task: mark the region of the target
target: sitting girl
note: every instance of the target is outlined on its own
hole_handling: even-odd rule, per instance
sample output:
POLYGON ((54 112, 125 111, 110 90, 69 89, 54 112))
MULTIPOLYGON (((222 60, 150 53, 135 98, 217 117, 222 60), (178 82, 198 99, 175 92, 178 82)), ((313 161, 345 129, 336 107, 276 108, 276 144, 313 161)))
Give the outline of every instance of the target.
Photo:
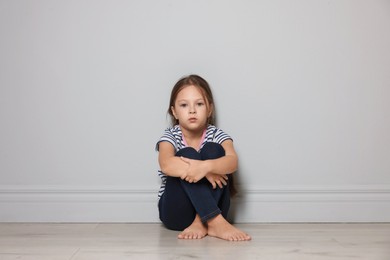
POLYGON ((207 235, 231 241, 242 241, 251 240, 250 236, 232 225, 226 220, 230 205, 230 194, 234 190, 231 174, 237 170, 238 160, 231 137, 214 125, 215 119, 213 95, 208 84, 202 77, 195 75, 190 75, 179 80, 172 90, 168 112, 171 117, 173 126, 165 130, 164 134, 157 143, 156 148, 159 152, 160 175, 162 179, 162 184, 159 194, 159 215, 162 222, 168 229, 182 231, 177 237, 181 239, 200 239, 207 235))

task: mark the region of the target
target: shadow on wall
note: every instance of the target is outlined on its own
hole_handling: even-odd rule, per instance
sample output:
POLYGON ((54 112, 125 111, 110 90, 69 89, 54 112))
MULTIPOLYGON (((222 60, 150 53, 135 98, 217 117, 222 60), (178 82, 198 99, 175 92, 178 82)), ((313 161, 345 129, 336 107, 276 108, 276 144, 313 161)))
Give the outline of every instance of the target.
POLYGON ((234 223, 236 219, 236 216, 240 214, 240 212, 246 211, 242 208, 246 206, 241 203, 246 200, 245 199, 245 194, 243 190, 241 185, 238 184, 241 183, 240 173, 240 169, 239 169, 233 174, 234 176, 234 182, 237 190, 237 194, 233 197, 231 199, 231 203, 229 212, 228 216, 228 220, 230 223, 234 223))

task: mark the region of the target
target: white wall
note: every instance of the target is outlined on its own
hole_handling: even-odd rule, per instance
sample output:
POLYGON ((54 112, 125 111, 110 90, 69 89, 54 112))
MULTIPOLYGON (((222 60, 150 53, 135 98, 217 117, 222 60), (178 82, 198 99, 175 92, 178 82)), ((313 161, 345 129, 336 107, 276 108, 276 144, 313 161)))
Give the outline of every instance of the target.
POLYGON ((0 0, 0 221, 158 221, 156 199, 159 182, 156 172, 158 167, 154 144, 168 125, 166 111, 171 87, 183 75, 197 73, 209 81, 216 97, 219 126, 233 136, 240 159, 239 182, 241 192, 233 209, 236 221, 247 222, 272 221, 390 221, 390 2, 385 0, 277 1, 191 1, 187 0, 153 1, 52 1, 0 0))

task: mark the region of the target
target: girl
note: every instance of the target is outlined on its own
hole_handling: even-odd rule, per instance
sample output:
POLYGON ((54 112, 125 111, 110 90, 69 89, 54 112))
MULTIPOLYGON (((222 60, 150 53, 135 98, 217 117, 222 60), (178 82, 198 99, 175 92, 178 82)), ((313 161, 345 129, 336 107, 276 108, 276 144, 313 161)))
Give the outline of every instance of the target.
POLYGON ((190 75, 179 80, 172 90, 168 112, 171 117, 173 126, 165 130, 164 134, 157 143, 156 148, 159 153, 160 175, 162 179, 162 184, 159 194, 159 213, 161 221, 169 229, 182 231, 177 237, 181 239, 200 239, 207 235, 231 241, 242 241, 252 239, 249 235, 231 225, 226 219, 230 204, 230 194, 233 189, 230 174, 237 170, 237 157, 231 137, 218 128, 214 126, 215 118, 215 111, 212 93, 208 84, 204 79, 196 75, 190 75))

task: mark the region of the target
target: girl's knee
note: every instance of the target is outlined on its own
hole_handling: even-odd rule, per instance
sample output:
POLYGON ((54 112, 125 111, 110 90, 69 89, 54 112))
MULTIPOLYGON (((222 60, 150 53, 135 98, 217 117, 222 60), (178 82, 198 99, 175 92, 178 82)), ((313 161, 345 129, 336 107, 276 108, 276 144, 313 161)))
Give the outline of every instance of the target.
POLYGON ((194 148, 190 147, 185 147, 177 152, 175 156, 180 157, 184 157, 189 159, 200 160, 201 160, 201 156, 200 155, 194 148))
POLYGON ((221 144, 212 142, 207 142, 202 148, 200 152, 201 155, 203 160, 214 159, 216 159, 225 156, 225 151, 221 144))

